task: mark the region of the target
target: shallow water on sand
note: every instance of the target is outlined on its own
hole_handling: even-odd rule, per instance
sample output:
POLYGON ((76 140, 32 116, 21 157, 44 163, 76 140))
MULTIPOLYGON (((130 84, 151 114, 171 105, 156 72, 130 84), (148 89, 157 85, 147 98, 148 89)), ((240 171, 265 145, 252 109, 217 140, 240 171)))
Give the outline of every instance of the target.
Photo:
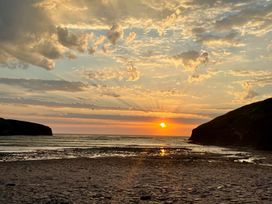
POLYGON ((53 159, 80 158, 117 157, 142 156, 183 156, 192 157, 190 156, 200 155, 204 158, 205 155, 211 154, 226 158, 231 158, 236 162, 256 163, 266 158, 266 155, 256 155, 256 153, 248 150, 236 150, 213 146, 205 146, 188 143, 188 137, 150 136, 135 136, 131 135, 127 136, 121 135, 78 135, 59 134, 52 136, 0 136, 0 161, 44 160, 53 159))

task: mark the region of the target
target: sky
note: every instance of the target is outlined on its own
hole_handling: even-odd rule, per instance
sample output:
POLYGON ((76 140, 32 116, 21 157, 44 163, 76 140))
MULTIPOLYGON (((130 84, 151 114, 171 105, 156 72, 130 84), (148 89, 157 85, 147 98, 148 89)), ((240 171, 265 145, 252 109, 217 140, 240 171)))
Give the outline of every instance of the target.
POLYGON ((246 104, 272 97, 272 0, 118 0, 0 0, 0 117, 31 121, 49 125, 55 133, 155 135, 166 135, 189 136, 193 128, 219 115, 246 104), (160 128, 160 121, 166 122, 167 128, 160 128))

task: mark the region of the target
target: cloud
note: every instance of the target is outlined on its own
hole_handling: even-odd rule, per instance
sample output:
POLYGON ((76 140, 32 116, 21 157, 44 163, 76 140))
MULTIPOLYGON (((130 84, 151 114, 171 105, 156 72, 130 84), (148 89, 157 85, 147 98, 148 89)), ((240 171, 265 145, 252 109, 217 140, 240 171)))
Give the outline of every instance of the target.
MULTIPOLYGON (((154 98, 181 97, 193 97, 191 96, 181 96, 171 95, 173 89, 177 86, 186 84, 189 88, 198 86, 200 84, 188 84, 202 81, 208 79, 217 73, 209 70, 207 65, 212 65, 220 70, 226 70, 231 67, 242 66, 257 66, 268 69, 270 64, 267 58, 259 62, 262 52, 269 50, 266 46, 271 43, 269 33, 261 40, 254 35, 258 33, 264 33, 271 30, 271 1, 262 0, 258 1, 250 0, 152 0, 81 0, 77 1, 65 0, 14 0, 10 1, 0 1, 0 66, 25 68, 28 63, 49 70, 54 69, 55 63, 62 67, 58 70, 49 73, 64 77, 70 77, 70 66, 90 66, 83 80, 80 76, 72 75, 73 79, 88 81, 94 85, 82 94, 89 91, 90 98, 94 96, 109 96, 109 100, 126 97, 127 92, 120 93, 118 89, 113 91, 101 88, 103 84, 109 85, 129 86, 136 85, 145 87, 135 95, 135 89, 129 92, 130 99, 149 88, 154 89, 144 95, 151 95, 155 88, 167 87, 168 93, 156 92, 154 98), (181 66, 187 73, 172 69, 174 62, 181 66), (74 59, 79 55, 78 63, 67 62, 66 58, 74 59), (82 53, 93 54, 99 51, 99 55, 91 57, 82 53), (123 57, 123 61, 115 60, 119 56, 123 57), (56 63, 58 60, 65 60, 63 63, 56 63), (138 81, 130 84, 126 81, 138 81), (162 82, 158 85, 154 83, 158 81, 162 82), (143 74, 143 79, 139 80, 143 74)), ((263 86, 269 89, 270 80, 268 76, 256 77, 244 76, 242 80, 250 83, 252 90, 261 95, 263 86)), ((44 87, 45 91, 50 84, 38 85, 35 81, 16 82, 25 89, 38 91, 26 83, 32 83, 37 87, 44 87)), ((28 73, 32 70, 18 71, 13 75, 10 70, 4 70, 4 76, 23 74, 29 76, 37 75, 38 73, 28 73)), ((224 83, 236 77, 225 79, 223 73, 220 77, 224 83)), ((215 81, 207 80, 207 86, 215 81)), ((71 90, 81 90, 81 88, 71 88, 71 90)), ((57 85, 49 80, 52 85, 57 85)), ((138 96, 137 103, 141 100, 138 96)), ((252 93, 247 97, 253 97, 252 93)), ((240 88, 246 90, 245 86, 240 88)), ((48 93, 52 95, 58 93, 48 93)))
POLYGON ((241 96, 242 100, 251 100, 258 96, 259 95, 256 91, 254 86, 248 82, 241 82, 243 89, 244 89, 243 92, 240 93, 240 98, 241 96))
MULTIPOLYGON (((247 100, 252 101, 252 100, 257 98, 258 97, 265 96, 267 92, 267 89, 271 89, 269 88, 272 87, 272 73, 271 71, 259 70, 229 70, 227 73, 230 75, 235 77, 239 79, 233 83, 238 84, 242 87, 242 91, 231 93, 239 100, 243 100, 241 101, 247 100)), ((269 96, 269 91, 268 94, 269 96)))
MULTIPOLYGON (((121 121, 125 121, 136 122, 134 121, 150 122, 158 120, 159 116, 156 116, 156 111, 155 114, 143 115, 138 113, 143 111, 139 110, 131 110, 130 115, 125 112, 128 108, 124 109, 119 107, 102 107, 96 106, 92 104, 75 102, 73 103, 65 103, 58 101, 50 101, 43 99, 33 99, 21 97, 20 98, 16 98, 0 97, 0 104, 13 104, 17 105, 19 111, 21 105, 31 105, 31 107, 36 106, 42 106, 43 110, 45 109, 45 112, 40 113, 43 117, 46 116, 55 117, 59 118, 61 116, 62 120, 64 118, 90 119, 104 120, 121 121), (70 110, 65 112, 57 111, 52 111, 51 113, 52 108, 64 108, 62 107, 71 108, 77 108, 76 111, 70 110), (104 113, 99 114, 90 112, 89 110, 97 110, 95 109, 102 110, 108 110, 104 113), (117 110, 124 110, 124 114, 123 112, 117 114, 113 112, 111 113, 107 112, 110 110, 112 111, 117 110), (84 112, 80 112, 79 109, 85 109, 84 112)), ((209 117, 205 115, 201 114, 197 115, 198 114, 183 114, 178 114, 174 116, 167 118, 173 122, 179 122, 183 124, 202 123, 206 121, 209 117)), ((67 121, 64 122, 67 124, 67 121)), ((73 120, 73 124, 75 123, 73 120)))
MULTIPOLYGON (((91 1, 87 0, 81 0, 80 5, 84 8, 88 8, 84 11, 78 12, 78 16, 67 17, 69 22, 75 21, 74 19, 79 16, 85 20, 85 22, 90 22, 91 24, 102 25, 112 25, 118 22, 121 25, 129 24, 129 22, 135 22, 137 27, 147 23, 145 22, 150 19, 155 19, 153 20, 158 21, 173 13, 172 9, 179 5, 179 2, 173 1, 166 2, 163 0, 152 1, 138 0, 132 0, 128 1, 120 0, 95 0, 91 1)), ((75 7, 79 7, 70 2, 69 5, 75 7)))
POLYGON ((176 9, 174 12, 167 16, 156 24, 155 25, 157 28, 157 30, 160 36, 163 36, 165 34, 166 28, 170 27, 174 25, 175 25, 176 22, 180 16, 181 11, 180 9, 176 9))
POLYGON ((16 59, 38 66, 48 69, 52 69, 54 65, 53 61, 40 54, 36 52, 32 49, 33 45, 37 43, 39 39, 44 37, 50 32, 54 30, 54 26, 50 18, 46 14, 43 10, 36 9, 32 5, 32 1, 1 1, 0 4, 0 52, 5 53, 6 57, 7 55, 6 61, 11 60, 16 60, 16 59))
POLYGON ((33 91, 60 91, 73 92, 77 92, 84 91, 87 87, 87 85, 86 85, 81 82, 72 82, 61 80, 51 80, 31 79, 26 79, 18 78, 20 79, 12 78, 0 78, 0 84, 4 84, 5 85, 21 87, 22 88, 33 91))
POLYGON ((104 81, 115 79, 121 80, 123 78, 122 76, 122 72, 110 69, 102 69, 100 70, 95 71, 93 70, 86 70, 80 71, 81 73, 89 79, 95 80, 104 81))
POLYGON ((257 88, 261 88, 269 86, 272 86, 272 73, 271 71, 261 70, 231 70, 227 73, 233 76, 243 79, 237 82, 242 85, 245 89, 257 88))
POLYGON ((127 79, 127 81, 137 81, 140 77, 140 73, 136 67, 135 66, 135 62, 126 57, 125 57, 120 56, 116 57, 117 62, 121 63, 125 70, 121 72, 124 72, 122 73, 123 77, 127 79))
POLYGON ((272 52, 272 40, 267 46, 267 50, 268 52, 272 52))
POLYGON ((18 60, 28 63, 44 68, 48 70, 53 69, 53 68, 55 65, 54 61, 41 55, 36 52, 35 52, 28 48, 15 46, 8 44, 0 44, 0 50, 1 48, 7 55, 11 56, 12 59, 16 58, 18 60))
POLYGON ((88 53, 91 55, 95 53, 96 52, 96 48, 92 47, 88 48, 88 53))
POLYGON ((122 81, 120 80, 131 81, 136 81, 140 78, 140 74, 138 70, 134 67, 133 63, 129 64, 128 64, 126 68, 118 69, 120 70, 110 69, 104 69, 93 71, 95 70, 85 70, 79 71, 81 74, 89 79, 101 81, 117 80, 122 81))
MULTIPOLYGON (((267 30, 271 29, 271 19, 269 19, 271 11, 271 2, 263 1, 259 3, 249 0, 248 1, 242 0, 237 1, 231 0, 184 1, 171 0, 167 1, 161 0, 152 1, 136 0, 125 1, 121 0, 95 0, 91 1, 87 0, 74 1, 66 0, 39 0, 35 1, 29 0, 25 0, 22 4, 22 0, 0 1, 0 45, 11 46, 11 49, 21 50, 25 55, 23 56, 18 52, 13 52, 5 50, 0 46, 0 60, 6 62, 12 60, 18 60, 48 69, 53 69, 56 60, 65 58, 74 59, 77 52, 83 52, 88 51, 91 55, 96 51, 98 46, 101 45, 102 52, 109 53, 109 44, 94 42, 92 46, 88 47, 89 42, 92 36, 91 32, 102 34, 104 32, 105 36, 113 46, 117 44, 123 37, 125 29, 138 28, 136 32, 130 32, 124 41, 129 43, 135 40, 136 36, 141 40, 145 38, 153 38, 160 37, 156 41, 160 42, 157 46, 166 46, 162 43, 168 43, 166 52, 178 42, 185 45, 195 40, 189 35, 193 28, 202 27, 210 31, 207 33, 202 30, 195 43, 200 43, 206 45, 205 49, 210 46, 238 46, 243 45, 238 36, 242 31, 243 23, 250 27, 252 32, 256 32, 258 28, 267 30), (167 35, 168 40, 163 35, 149 37, 154 30, 162 34, 167 35), (233 27, 236 32, 231 31, 230 33, 221 31, 232 30, 233 27), (112 26, 107 34, 105 30, 110 26, 112 26), (139 30, 145 34, 143 36, 138 33, 139 30), (175 35, 175 39, 169 41, 175 35)), ((133 48, 119 47, 111 53, 124 52, 128 49, 133 49, 133 48)), ((138 47, 146 47, 142 42, 138 47)))
POLYGON ((190 76, 189 75, 188 82, 191 83, 200 82, 208 79, 214 76, 220 72, 216 71, 207 71, 204 73, 195 73, 190 76))
POLYGON ((0 99, 0 103, 14 104, 23 105, 42 106, 46 107, 63 108, 93 108, 95 107, 91 104, 84 103, 66 102, 62 102, 54 100, 55 101, 50 101, 43 98, 37 98, 17 97, 1 97, 0 99))
MULTIPOLYGON (((104 43, 104 42, 106 38, 104 35, 101 35, 97 38, 96 38, 93 44, 93 46, 88 48, 89 55, 90 53, 91 55, 95 53, 97 49, 98 46, 104 43)), ((102 48, 103 50, 103 47, 102 48)))
POLYGON ((46 33, 54 28, 53 23, 51 20, 43 10, 32 7, 32 1, 27 0, 23 2, 19 0, 12 1, 0 1, 0 15, 1 19, 0 24, 0 36, 1 42, 9 42, 14 41, 21 42, 23 39, 29 42, 39 36, 46 33))
POLYGON ((127 67, 127 72, 125 72, 125 74, 127 77, 128 78, 127 81, 137 81, 140 77, 140 73, 135 67, 133 62, 128 62, 127 67))
POLYGON ((74 52, 68 51, 70 52, 66 52, 65 56, 69 59, 72 60, 77 58, 76 54, 74 52))
POLYGON ((101 96, 107 96, 115 98, 117 98, 121 97, 121 95, 114 92, 106 91, 105 91, 101 93, 101 96))
MULTIPOLYGON (((134 122, 137 121, 141 121, 150 122, 155 121, 159 118, 158 117, 152 116, 132 115, 118 115, 100 114, 101 115, 95 114, 90 114, 72 113, 68 113, 70 114, 66 114, 65 117, 74 118, 96 119, 100 119, 103 120, 103 119, 120 121, 130 121, 134 122)), ((199 123, 203 122, 207 120, 206 118, 196 118, 190 117, 192 118, 186 117, 169 117, 168 119, 172 121, 179 122, 183 124, 190 124, 199 123)))
POLYGON ((207 33, 203 32, 203 33, 198 34, 198 41, 206 45, 213 46, 221 46, 219 47, 226 46, 240 46, 242 45, 241 41, 238 37, 238 33, 237 32, 219 33, 207 33))
POLYGON ((52 59, 56 59, 63 58, 64 54, 64 49, 62 47, 58 46, 55 44, 49 41, 44 41, 46 42, 37 45, 35 49, 38 53, 47 58, 52 59))
POLYGON ((76 49, 80 52, 84 52, 87 48, 88 46, 88 42, 90 37, 90 33, 86 33, 74 34, 76 33, 69 32, 67 28, 58 27, 57 30, 57 34, 59 42, 64 46, 68 48, 72 48, 76 49))
POLYGON ((253 99, 257 96, 259 95, 256 91, 252 90, 249 89, 244 97, 244 100, 249 100, 253 99))
POLYGON ((99 46, 101 44, 105 41, 105 36, 101 35, 96 39, 96 40, 94 44, 95 46, 99 46))
POLYGON ((137 34, 134 32, 130 32, 126 39, 126 42, 129 43, 135 40, 137 34))
POLYGON ((109 32, 107 34, 108 40, 114 45, 115 45, 118 39, 123 37, 123 30, 121 26, 117 24, 114 24, 111 28, 109 32))
POLYGON ((66 0, 39 0, 41 1, 37 1, 35 5, 34 3, 34 7, 38 8, 49 9, 49 10, 57 8, 59 2, 60 3, 65 3, 69 1, 66 0))
POLYGON ((242 70, 243 69, 239 69, 237 70, 229 70, 228 73, 229 74, 236 77, 245 77, 249 78, 248 77, 253 78, 264 79, 262 78, 272 77, 272 73, 271 71, 261 70, 250 70, 246 69, 242 70))
MULTIPOLYGON (((0 1, 0 43, 22 51, 23 53, 29 52, 28 57, 20 57, 19 53, 9 52, 1 48, 1 52, 8 56, 5 61, 18 59, 25 62, 48 69, 52 69, 56 60, 66 57, 74 60, 76 52, 72 56, 66 53, 74 51, 83 52, 87 51, 92 55, 96 50, 99 44, 104 52, 109 52, 108 46, 95 43, 88 49, 88 43, 91 37, 90 30, 96 32, 100 32, 111 26, 109 32, 105 34, 111 44, 115 45, 123 36, 124 30, 134 28, 139 28, 147 36, 142 36, 135 32, 131 32, 125 39, 127 43, 132 42, 136 36, 140 39, 149 36, 154 30, 166 35, 169 39, 176 35, 176 37, 172 42, 168 41, 169 45, 167 51, 174 46, 176 41, 185 45, 195 40, 189 35, 193 28, 198 27, 202 27, 209 31, 208 33, 202 32, 196 43, 201 43, 207 46, 239 46, 244 42, 240 42, 239 35, 232 32, 233 28, 237 33, 243 35, 243 28, 248 32, 262 32, 271 30, 271 9, 272 5, 270 1, 262 1, 258 2, 250 0, 220 0, 194 1, 182 0, 183 1, 171 0, 167 1, 161 0, 152 1, 136 0, 125 1, 121 0, 95 0, 91 1, 87 0, 74 1, 66 0, 39 0, 35 1, 29 0, 0 1), (220 31, 232 31, 229 33, 220 31), (30 59, 33 55, 35 59, 30 59), (181 31, 182 35, 178 35, 181 31), (82 32, 84 29, 86 33, 82 32)), ((4 62, 4 57, 0 54, 0 60, 4 62)), ((159 39, 164 43, 168 39, 159 39)), ((118 51, 124 51, 124 48, 118 48, 118 51)), ((162 34, 159 38, 165 38, 162 34)))
POLYGON ((238 7, 236 6, 240 7, 240 6, 245 4, 249 4, 253 2, 255 2, 255 0, 207 0, 203 1, 195 0, 185 0, 185 5, 192 6, 197 6, 199 8, 208 8, 212 7, 214 10, 214 8, 227 7, 229 6, 238 7))
POLYGON ((108 53, 109 51, 109 49, 111 44, 109 43, 107 43, 102 46, 102 50, 104 53, 108 53))
POLYGON ((264 4, 249 4, 233 12, 226 16, 224 16, 220 19, 216 21, 215 25, 217 29, 224 30, 228 30, 234 28, 240 28, 243 26, 247 27, 249 31, 251 29, 249 28, 265 29, 270 27, 272 20, 271 21, 272 8, 272 4, 270 1, 266 1, 268 2, 264 4))
POLYGON ((7 53, 2 49, 2 51, 0 48, 0 63, 1 67, 5 67, 9 68, 14 69, 18 67, 22 68, 26 68, 29 66, 25 63, 20 61, 16 61, 15 62, 14 57, 13 57, 7 53))
MULTIPOLYGON (((57 26, 60 19, 55 18, 56 16, 50 14, 43 6, 48 5, 49 2, 41 1, 36 1, 26 0, 23 2, 19 0, 15 0, 11 1, 0 1, 0 59, 2 64, 21 64, 21 62, 30 64, 47 69, 48 70, 53 69, 55 65, 55 60, 67 57, 70 59, 75 59, 75 54, 71 55, 71 49, 83 52, 86 50, 91 34, 79 32, 77 33, 70 32, 68 29, 57 26), (40 6, 39 3, 43 3, 40 6)), ((54 8, 58 8, 57 4, 62 2, 60 1, 51 1, 55 4, 54 8)))
POLYGON ((179 54, 172 57, 177 63, 181 63, 183 66, 185 70, 190 71, 194 71, 201 65, 207 64, 209 61, 209 54, 206 52, 205 51, 199 52, 193 50, 191 51, 183 52, 179 54))

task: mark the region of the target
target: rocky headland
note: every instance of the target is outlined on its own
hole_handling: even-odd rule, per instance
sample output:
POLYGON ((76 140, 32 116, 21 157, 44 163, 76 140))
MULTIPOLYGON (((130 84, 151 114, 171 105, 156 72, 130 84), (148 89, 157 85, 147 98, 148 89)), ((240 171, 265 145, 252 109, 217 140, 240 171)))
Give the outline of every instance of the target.
POLYGON ((0 118, 0 136, 19 135, 33 135, 31 136, 38 135, 52 135, 52 130, 50 127, 40 124, 24 121, 15 120, 7 119, 0 118))
POLYGON ((263 101, 256 102, 239 108, 229 112, 197 127, 198 128, 193 129, 190 139, 191 142, 201 144, 208 145, 231 146, 247 146, 256 148, 262 150, 272 150, 272 97, 263 101))

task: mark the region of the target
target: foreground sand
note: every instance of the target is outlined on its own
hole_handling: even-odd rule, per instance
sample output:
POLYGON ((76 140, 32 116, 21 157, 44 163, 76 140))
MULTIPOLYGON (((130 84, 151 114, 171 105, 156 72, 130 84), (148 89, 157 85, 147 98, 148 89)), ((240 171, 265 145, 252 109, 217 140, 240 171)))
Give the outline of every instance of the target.
POLYGON ((0 162, 0 203, 272 203, 272 167, 261 166, 252 164, 235 163, 227 159, 215 160, 191 158, 143 157, 129 158, 71 159, 61 160, 34 161, 0 162))

